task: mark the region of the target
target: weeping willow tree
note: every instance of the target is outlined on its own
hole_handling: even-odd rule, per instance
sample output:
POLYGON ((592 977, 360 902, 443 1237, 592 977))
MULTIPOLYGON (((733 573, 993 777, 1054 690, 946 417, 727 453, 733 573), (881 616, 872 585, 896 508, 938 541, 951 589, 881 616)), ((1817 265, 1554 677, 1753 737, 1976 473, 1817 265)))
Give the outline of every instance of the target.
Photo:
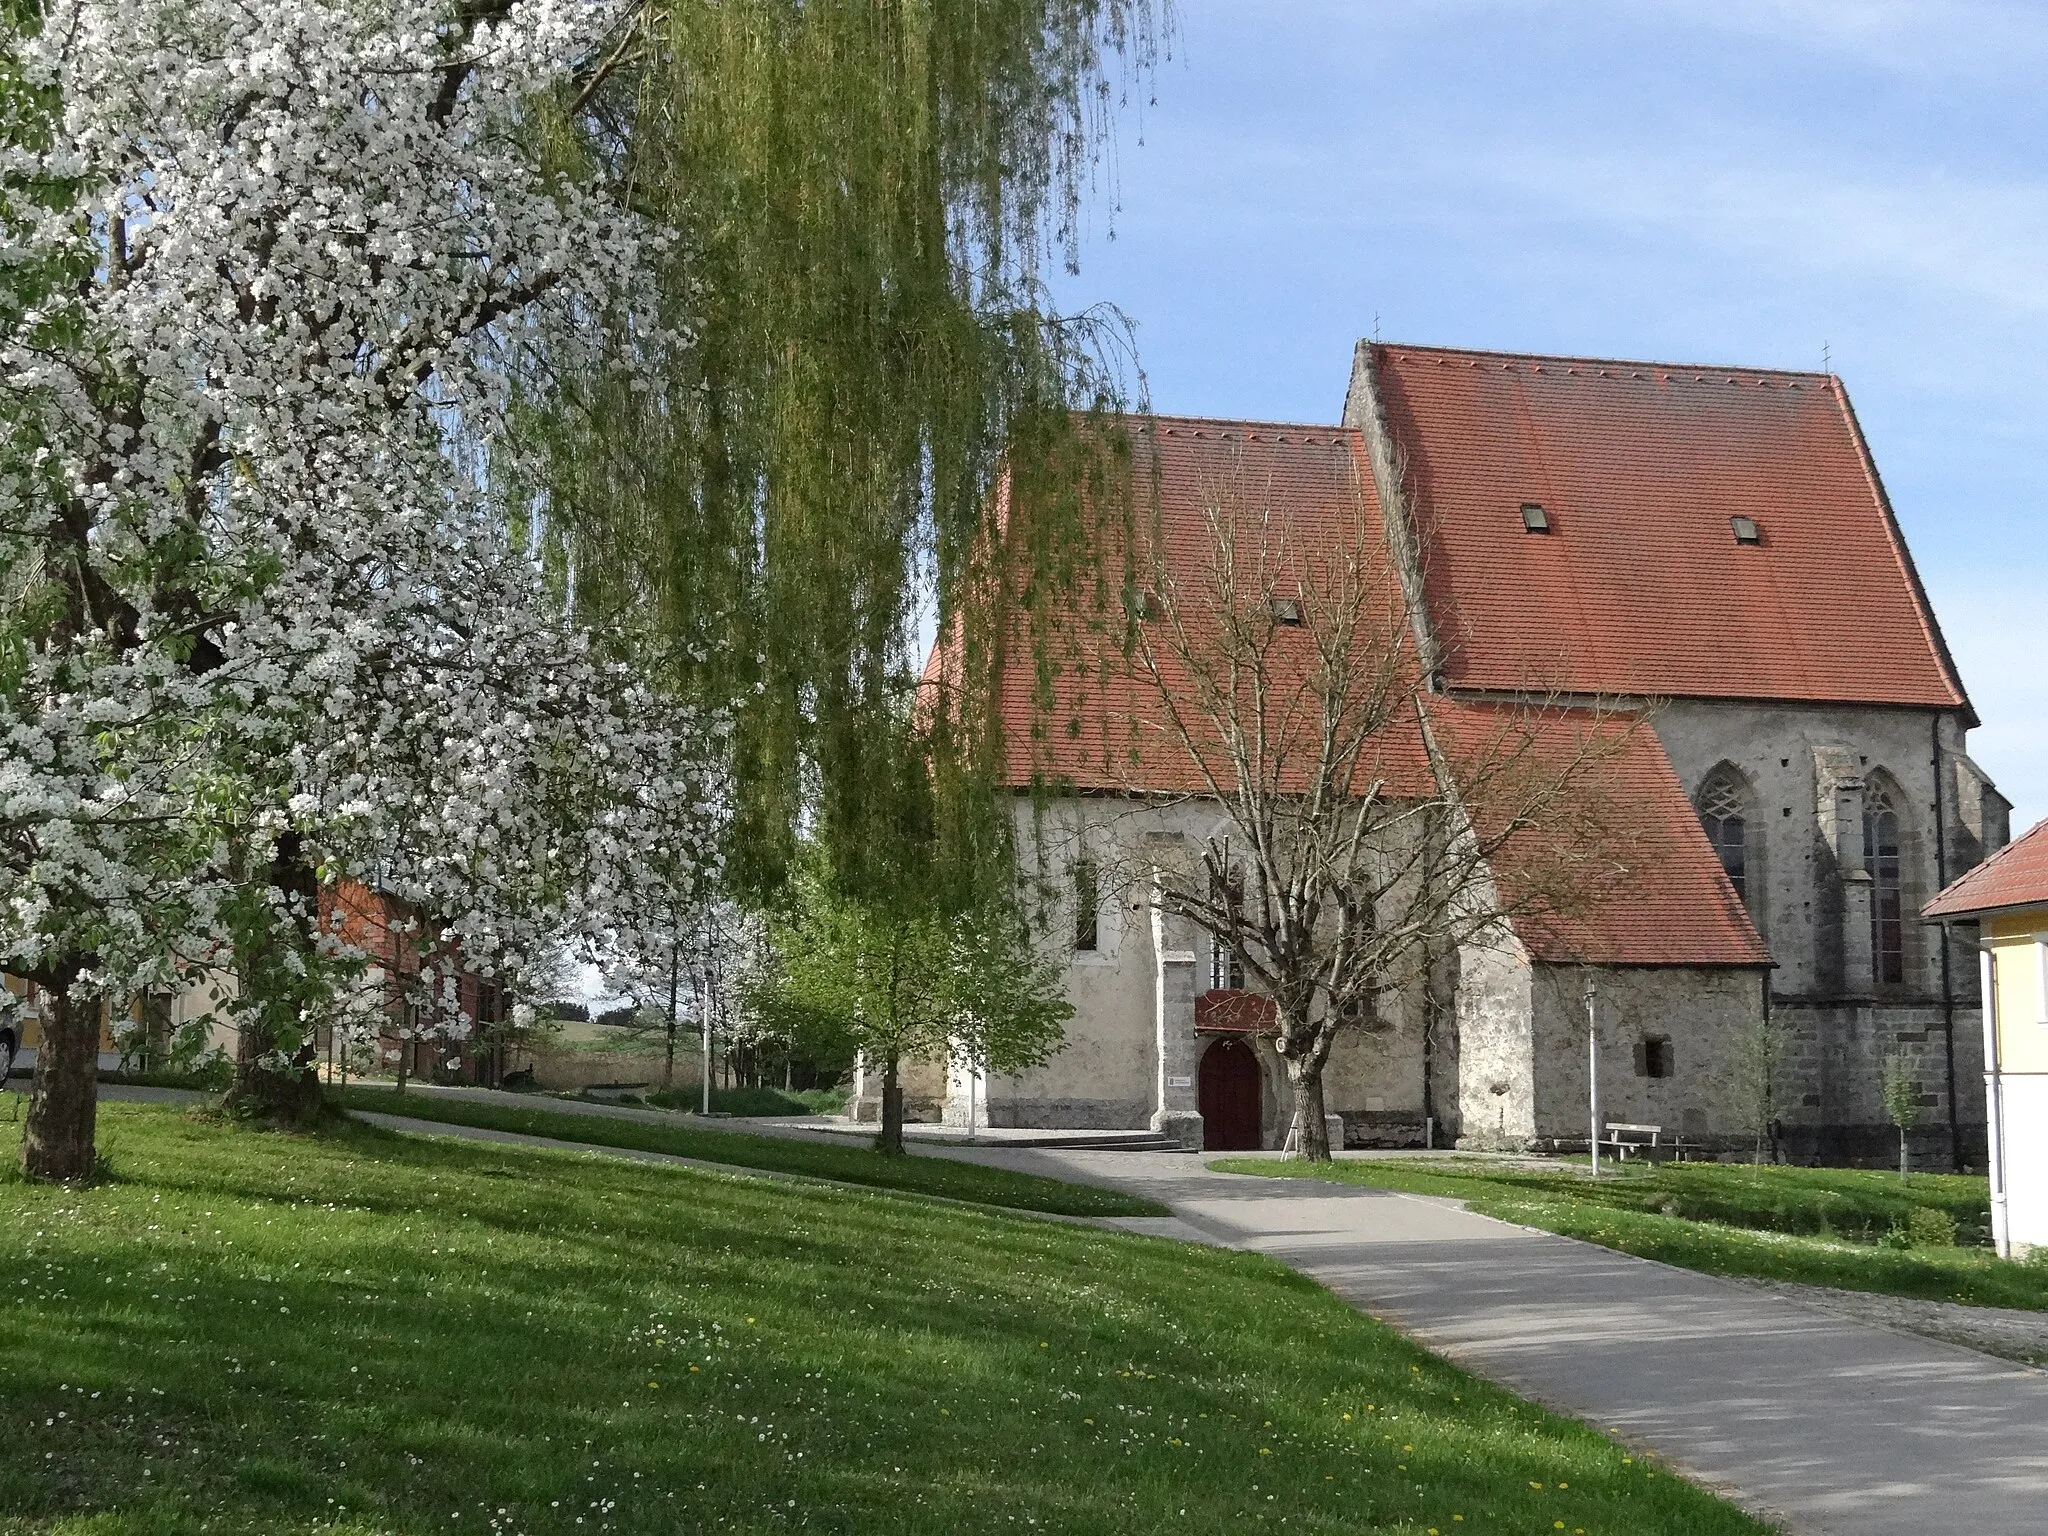
MULTIPOLYGON (((732 709, 736 810, 729 873, 743 887, 771 891, 786 874, 796 827, 808 823, 852 881, 901 822, 895 746, 925 646, 940 628, 958 645, 958 679, 989 678, 1000 638, 1063 581, 1083 544, 1076 536, 1086 487, 1124 484, 1089 445, 1127 439, 1078 429, 1077 418, 1124 408, 1137 376, 1118 313, 1055 314, 1043 278, 1052 262, 1072 263, 1083 195, 1103 166, 1111 117, 1155 62, 1168 16, 1152 0, 648 0, 627 15, 555 126, 565 161, 597 156, 628 181, 639 204, 681 234, 666 266, 666 335, 620 335, 615 367, 572 382, 564 404, 535 425, 548 557, 586 618, 637 620, 654 664, 681 690, 732 709), (972 579, 999 543, 1006 579, 972 579)), ((951 764, 933 780, 962 793, 947 826, 964 821, 993 738, 968 686, 933 739, 951 764)))

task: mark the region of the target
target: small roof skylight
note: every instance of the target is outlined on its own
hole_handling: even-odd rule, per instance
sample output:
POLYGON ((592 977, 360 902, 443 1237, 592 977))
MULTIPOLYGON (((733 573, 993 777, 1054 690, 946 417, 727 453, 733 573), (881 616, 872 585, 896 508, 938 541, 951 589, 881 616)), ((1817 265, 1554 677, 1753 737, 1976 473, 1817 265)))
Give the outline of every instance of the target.
POLYGON ((1738 544, 1749 545, 1761 545, 1761 531, 1759 523, 1753 518, 1738 515, 1730 518, 1730 523, 1734 538, 1738 544))
POLYGON ((1300 626, 1303 622, 1302 604, 1296 599, 1284 597, 1277 597, 1272 600, 1271 608, 1274 622, 1282 626, 1300 626))
POLYGON ((1538 534, 1547 534, 1552 530, 1547 510, 1540 504, 1532 502, 1524 502, 1520 509, 1524 528, 1526 532, 1538 534))

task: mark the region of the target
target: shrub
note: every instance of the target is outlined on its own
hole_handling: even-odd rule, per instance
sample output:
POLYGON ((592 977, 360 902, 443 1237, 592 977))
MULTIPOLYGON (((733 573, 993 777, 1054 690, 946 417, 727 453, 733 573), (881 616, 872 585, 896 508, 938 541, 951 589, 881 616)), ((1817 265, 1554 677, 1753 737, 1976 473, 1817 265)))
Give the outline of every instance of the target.
POLYGON ((1907 1216, 1906 1228, 1912 1248, 1939 1248, 1956 1246, 1957 1234, 1957 1223, 1953 1216, 1940 1209, 1928 1206, 1915 1206, 1907 1216))

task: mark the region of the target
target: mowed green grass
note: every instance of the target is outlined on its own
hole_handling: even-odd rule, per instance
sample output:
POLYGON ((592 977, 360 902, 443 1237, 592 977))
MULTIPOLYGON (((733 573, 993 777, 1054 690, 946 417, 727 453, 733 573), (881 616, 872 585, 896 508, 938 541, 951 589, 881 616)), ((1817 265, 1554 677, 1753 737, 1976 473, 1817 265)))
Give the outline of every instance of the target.
POLYGON ((797 1139, 644 1121, 625 1117, 487 1103, 429 1093, 350 1087, 329 1092, 344 1107, 597 1145, 661 1152, 732 1165, 1020 1209, 1087 1217, 1166 1215, 1163 1205, 1115 1190, 1061 1181, 937 1157, 885 1157, 864 1146, 845 1141, 797 1139))
POLYGON ((150 1105, 102 1106, 111 1180, 79 1191, 0 1182, 1 1531, 101 1536, 251 1533, 1061 1532, 1580 1533, 1603 1536, 1720 1536, 1764 1527, 1596 1433, 1472 1381, 1268 1259, 922 1200, 517 1147, 391 1135, 358 1125, 307 1138, 223 1126, 150 1105))
POLYGON ((1988 1226, 1988 1185, 1983 1177, 1917 1174, 1902 1182, 1894 1172, 1697 1163, 1607 1169, 1597 1182, 1587 1177, 1583 1162, 1551 1171, 1525 1171, 1482 1160, 1345 1159, 1313 1169, 1302 1163, 1236 1159, 1211 1163, 1227 1171, 1270 1176, 1305 1177, 1460 1198, 1486 1214, 1707 1273, 1757 1277, 1976 1305, 2048 1310, 2048 1266, 2008 1262, 1973 1242, 1988 1226), (1876 1239, 1917 1205, 1939 1210, 1957 1221, 1961 1246, 1901 1249, 1877 1246, 1876 1239))

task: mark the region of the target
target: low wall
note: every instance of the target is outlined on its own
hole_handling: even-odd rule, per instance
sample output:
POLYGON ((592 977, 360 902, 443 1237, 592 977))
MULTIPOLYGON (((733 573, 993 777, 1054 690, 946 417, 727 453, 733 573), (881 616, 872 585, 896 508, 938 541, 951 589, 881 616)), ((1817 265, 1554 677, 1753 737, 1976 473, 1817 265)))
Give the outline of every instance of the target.
MULTIPOLYGON (((660 1049, 645 1051, 542 1050, 522 1055, 513 1067, 531 1065, 537 1086, 545 1089, 571 1091, 602 1085, 638 1085, 660 1087, 666 1055, 660 1049)), ((678 1089, 695 1086, 700 1082, 699 1057, 694 1051, 687 1055, 678 1052, 672 1085, 678 1089)))

